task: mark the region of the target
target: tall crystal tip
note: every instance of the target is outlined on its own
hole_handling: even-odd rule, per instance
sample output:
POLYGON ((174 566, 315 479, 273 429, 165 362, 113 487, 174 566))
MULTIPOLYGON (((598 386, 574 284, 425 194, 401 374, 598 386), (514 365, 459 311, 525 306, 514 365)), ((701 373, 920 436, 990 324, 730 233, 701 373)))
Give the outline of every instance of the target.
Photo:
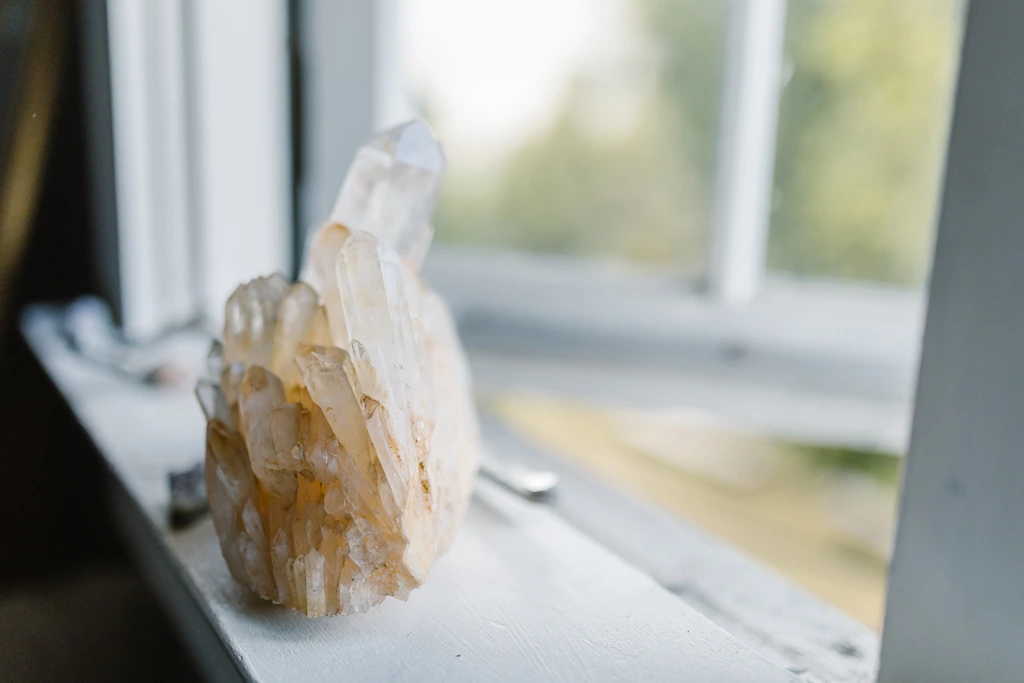
POLYGON ((367 145, 379 149, 403 164, 420 168, 431 172, 440 173, 444 171, 446 160, 441 144, 429 126, 421 120, 416 119, 399 125, 384 132, 370 141, 367 145))

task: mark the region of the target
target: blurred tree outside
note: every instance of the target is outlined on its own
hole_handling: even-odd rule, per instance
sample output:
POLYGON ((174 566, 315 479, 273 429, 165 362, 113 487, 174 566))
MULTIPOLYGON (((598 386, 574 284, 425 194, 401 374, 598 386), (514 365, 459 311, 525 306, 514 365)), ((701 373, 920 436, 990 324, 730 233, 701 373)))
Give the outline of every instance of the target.
POLYGON ((960 0, 846 0, 829 2, 794 0, 789 3, 786 50, 793 76, 783 90, 775 174, 775 201, 769 246, 770 267, 802 273, 875 280, 906 285, 920 285, 928 271, 960 36, 960 0))
POLYGON ((466 244, 609 258, 665 267, 697 276, 703 260, 710 194, 726 12, 723 2, 645 0, 636 13, 641 49, 627 62, 603 64, 578 75, 567 90, 561 111, 548 129, 512 154, 489 186, 459 177, 457 167, 444 186, 436 220, 439 239, 466 244), (613 122, 620 99, 632 98, 635 105, 623 124, 613 122))
MULTIPOLYGON (((453 167, 440 202, 436 221, 440 241, 617 259, 699 276, 706 248, 728 3, 723 0, 636 0, 635 13, 640 49, 631 58, 581 71, 566 92, 561 110, 547 129, 521 146, 485 179, 453 167), (618 111, 625 100, 632 102, 625 115, 618 111)), ((787 81, 782 87, 769 252, 769 267, 786 271, 916 285, 926 276, 959 40, 961 0, 789 0, 786 41, 787 81)))

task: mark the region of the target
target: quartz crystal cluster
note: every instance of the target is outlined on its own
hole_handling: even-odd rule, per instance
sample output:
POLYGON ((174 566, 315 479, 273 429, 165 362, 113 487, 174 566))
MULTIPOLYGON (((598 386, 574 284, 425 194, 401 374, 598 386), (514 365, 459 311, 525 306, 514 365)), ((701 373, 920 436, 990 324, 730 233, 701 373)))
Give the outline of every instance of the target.
POLYGON ((363 145, 350 168, 328 222, 312 240, 302 281, 292 284, 279 275, 258 278, 237 288, 226 304, 223 345, 214 344, 208 376, 196 389, 207 418, 206 482, 211 513, 226 563, 235 579, 263 597, 315 616, 365 611, 389 596, 404 599, 425 580, 431 565, 452 541, 468 504, 478 461, 479 438, 466 361, 447 304, 417 273, 431 238, 430 220, 444 168, 443 151, 425 124, 411 121, 363 145))

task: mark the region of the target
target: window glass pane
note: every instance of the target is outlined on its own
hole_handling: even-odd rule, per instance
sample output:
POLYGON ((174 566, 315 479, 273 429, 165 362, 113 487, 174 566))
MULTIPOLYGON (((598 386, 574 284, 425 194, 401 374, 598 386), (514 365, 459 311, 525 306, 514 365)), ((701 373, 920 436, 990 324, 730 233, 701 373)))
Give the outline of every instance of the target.
POLYGON ((769 244, 769 266, 804 274, 875 280, 906 285, 920 285, 927 274, 960 38, 961 0, 830 0, 790 0, 785 48, 789 78, 782 92, 776 159, 774 207, 769 244))
POLYGON ((708 214, 725 20, 724 2, 664 0, 523 0, 513 3, 482 3, 471 0, 408 0, 405 32, 409 36, 406 71, 420 106, 449 151, 449 170, 436 218, 438 242, 605 258, 695 272, 702 263, 708 214))
MULTIPOLYGON (((450 250, 438 271, 467 273, 446 290, 459 316, 484 408, 499 415, 525 439, 724 538, 875 629, 881 627, 886 575, 898 494, 898 472, 908 429, 923 298, 920 287, 927 272, 961 30, 960 0, 789 0, 768 254, 769 268, 813 277, 771 277, 748 305, 730 307, 655 275, 563 268, 563 261, 450 250), (910 286, 906 289, 866 286, 864 280, 910 286)), ((447 145, 450 167, 436 218, 439 243, 609 260, 690 275, 702 275, 710 225, 728 10, 727 0, 527 0, 517 3, 408 0, 408 71, 423 111, 447 145)))
POLYGON ((882 625, 888 559, 895 527, 900 459, 893 454, 823 447, 766 436, 704 412, 686 409, 638 411, 543 395, 519 393, 488 397, 484 405, 505 419, 520 436, 587 469, 633 495, 660 506, 744 550, 816 596, 836 606, 877 631, 882 625))

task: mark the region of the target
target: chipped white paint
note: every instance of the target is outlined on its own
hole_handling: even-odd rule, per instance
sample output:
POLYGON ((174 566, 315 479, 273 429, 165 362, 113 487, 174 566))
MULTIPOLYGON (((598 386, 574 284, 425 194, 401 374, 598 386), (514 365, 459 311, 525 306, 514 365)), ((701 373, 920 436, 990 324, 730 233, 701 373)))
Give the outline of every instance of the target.
POLYGON ((467 681, 626 680, 758 683, 793 680, 785 671, 755 653, 634 568, 573 528, 545 507, 530 504, 481 481, 465 526, 449 553, 437 563, 427 584, 404 603, 389 601, 366 616, 310 620, 290 610, 253 599, 230 579, 208 520, 184 532, 169 532, 165 523, 167 469, 184 465, 198 457, 203 447, 202 419, 189 393, 136 386, 79 360, 60 342, 55 312, 36 308, 22 319, 25 336, 105 459, 113 475, 121 519, 137 551, 169 603, 187 642, 206 653, 205 661, 213 674, 230 677, 232 663, 242 678, 255 681, 412 680, 467 681), (214 639, 229 656, 218 658, 214 639))

